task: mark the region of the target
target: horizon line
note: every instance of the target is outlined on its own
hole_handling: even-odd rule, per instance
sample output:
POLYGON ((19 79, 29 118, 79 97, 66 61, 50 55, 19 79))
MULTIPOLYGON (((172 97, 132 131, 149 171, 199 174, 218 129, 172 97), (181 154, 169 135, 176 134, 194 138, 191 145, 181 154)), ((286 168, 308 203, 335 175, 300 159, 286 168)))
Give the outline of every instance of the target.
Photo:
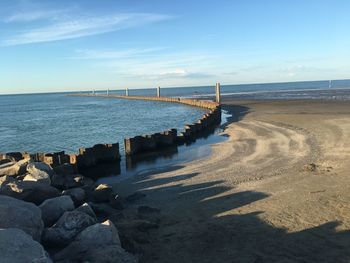
MULTIPOLYGON (((87 90, 65 91, 58 91, 42 92, 8 93, 0 93, 0 96, 4 96, 25 95, 31 95, 48 94, 71 93, 88 92, 92 91, 99 92, 110 90, 108 91, 125 91, 126 89, 133 90, 147 90, 156 89, 157 87, 156 85, 155 87, 149 88, 129 88, 127 87, 122 89, 120 88, 114 88, 92 89, 87 90)), ((350 78, 347 78, 343 79, 331 79, 309 80, 288 81, 272 82, 253 82, 249 83, 227 84, 219 84, 222 86, 220 87, 229 86, 254 85, 275 84, 297 83, 306 82, 313 82, 336 81, 345 81, 349 80, 350 82, 350 78)), ((176 86, 161 87, 159 88, 163 89, 190 88, 201 87, 211 87, 211 86, 215 87, 215 83, 212 85, 204 85, 182 86, 176 86)), ((220 83, 219 80, 218 83, 220 83)))

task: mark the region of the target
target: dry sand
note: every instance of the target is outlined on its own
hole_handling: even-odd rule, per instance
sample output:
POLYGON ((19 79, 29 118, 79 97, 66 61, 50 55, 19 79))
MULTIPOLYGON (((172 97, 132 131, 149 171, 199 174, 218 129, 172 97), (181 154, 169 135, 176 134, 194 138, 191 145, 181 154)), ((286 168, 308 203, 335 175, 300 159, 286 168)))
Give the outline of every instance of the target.
POLYGON ((226 100, 223 107, 241 116, 225 127, 224 134, 229 136, 227 141, 213 146, 213 154, 209 158, 170 168, 169 171, 142 175, 124 181, 116 186, 118 192, 125 195, 137 191, 143 191, 147 196, 128 209, 130 214, 140 205, 156 207, 162 210, 156 216, 159 220, 159 228, 149 231, 147 235, 149 243, 140 241, 137 248, 143 255, 141 262, 337 262, 350 262, 350 102, 294 101, 267 101, 237 102, 226 100))

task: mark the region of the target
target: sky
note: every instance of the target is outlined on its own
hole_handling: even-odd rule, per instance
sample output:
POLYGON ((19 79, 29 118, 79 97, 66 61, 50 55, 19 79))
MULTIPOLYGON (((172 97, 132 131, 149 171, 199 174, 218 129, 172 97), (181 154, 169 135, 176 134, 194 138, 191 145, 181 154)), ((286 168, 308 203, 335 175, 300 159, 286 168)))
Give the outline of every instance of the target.
POLYGON ((0 94, 113 89, 215 85, 215 81, 224 84, 280 82, 311 80, 346 79, 350 78, 350 0, 217 0, 213 1, 199 0, 54 0, 0 0, 0 94))

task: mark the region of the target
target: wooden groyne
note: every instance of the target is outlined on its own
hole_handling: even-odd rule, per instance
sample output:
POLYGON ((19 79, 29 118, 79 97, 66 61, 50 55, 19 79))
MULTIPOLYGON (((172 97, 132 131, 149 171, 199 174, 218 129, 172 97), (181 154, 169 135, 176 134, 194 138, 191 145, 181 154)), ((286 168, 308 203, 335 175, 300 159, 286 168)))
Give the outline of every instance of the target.
MULTIPOLYGON (((143 100, 176 103, 202 108, 208 110, 198 121, 184 126, 184 130, 178 133, 176 129, 172 129, 151 134, 141 135, 124 139, 125 156, 133 156, 144 153, 157 152, 165 148, 177 146, 185 143, 189 141, 193 141, 203 133, 221 123, 221 109, 219 101, 220 99, 220 87, 217 83, 216 89, 217 93, 216 98, 217 102, 206 100, 201 100, 184 98, 160 97, 160 88, 157 88, 157 97, 147 96, 129 96, 127 91, 125 96, 106 93, 108 94, 86 94, 82 93, 78 94, 70 94, 66 96, 92 97, 113 98, 135 100, 143 100)), ((120 160, 119 142, 114 144, 97 144, 89 148, 79 148, 78 153, 66 154, 64 151, 52 153, 40 153, 30 154, 26 152, 16 152, 4 154, 0 154, 0 161, 6 158, 10 158, 15 160, 19 160, 23 158, 28 158, 38 162, 43 162, 55 167, 66 164, 70 164, 80 169, 92 167, 101 163, 110 162, 114 162, 120 160)))
MULTIPOLYGON (((221 108, 219 103, 214 101, 183 98, 165 97, 160 97, 160 89, 158 86, 157 91, 157 97, 147 96, 129 96, 127 91, 125 96, 121 95, 113 95, 109 93, 105 94, 70 94, 67 96, 92 97, 113 98, 135 100, 143 100, 176 103, 203 108, 209 110, 206 114, 203 115, 201 119, 194 123, 185 125, 184 130, 178 134, 176 129, 173 129, 152 134, 142 135, 124 139, 124 147, 126 155, 134 155, 147 152, 157 151, 163 148, 182 144, 194 139, 201 133, 205 131, 208 127, 212 127, 214 125, 220 124, 221 120, 221 108)), ((216 91, 219 91, 217 84, 216 91)), ((216 98, 218 101, 218 92, 216 98)))

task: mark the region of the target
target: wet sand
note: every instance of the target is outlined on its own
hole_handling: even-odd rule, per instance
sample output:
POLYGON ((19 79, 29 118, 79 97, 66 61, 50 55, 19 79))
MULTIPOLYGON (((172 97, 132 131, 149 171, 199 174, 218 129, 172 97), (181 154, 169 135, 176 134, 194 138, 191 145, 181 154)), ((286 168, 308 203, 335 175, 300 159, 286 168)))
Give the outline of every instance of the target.
POLYGON ((141 175, 118 183, 115 188, 122 196, 137 191, 145 193, 146 197, 140 200, 126 210, 125 215, 133 217, 138 206, 143 205, 159 208, 160 212, 149 215, 148 219, 157 223, 159 227, 144 233, 142 238, 134 244, 133 251, 142 254, 141 262, 337 262, 350 262, 350 102, 318 101, 231 101, 225 98, 223 107, 235 114, 223 133, 230 138, 225 142, 213 145, 213 154, 208 158, 170 167, 167 171, 141 175))

